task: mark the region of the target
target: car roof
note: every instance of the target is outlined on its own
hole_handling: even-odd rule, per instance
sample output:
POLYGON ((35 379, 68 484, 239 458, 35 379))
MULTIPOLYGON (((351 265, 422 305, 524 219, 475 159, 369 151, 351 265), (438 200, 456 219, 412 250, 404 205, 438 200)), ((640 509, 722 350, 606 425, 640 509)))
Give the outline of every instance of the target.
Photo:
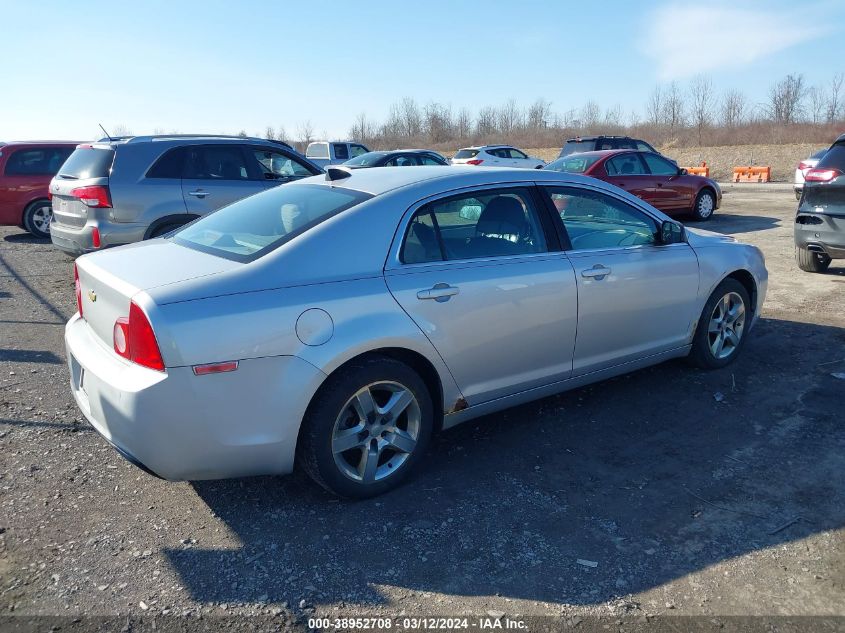
POLYGON ((582 136, 570 138, 565 142, 574 142, 591 141, 596 140, 601 138, 624 139, 632 139, 634 138, 629 136, 623 135, 593 135, 589 136, 582 136))
POLYGON ((323 174, 303 179, 285 186, 295 186, 299 184, 312 184, 332 186, 364 192, 375 196, 406 187, 434 181, 438 181, 444 190, 460 187, 538 181, 549 181, 579 183, 595 183, 594 179, 584 176, 553 171, 490 167, 482 169, 461 165, 453 166, 386 167, 378 169, 349 169, 350 176, 342 179, 330 181, 323 174))
POLYGON ((37 146, 41 145, 50 146, 75 146, 83 142, 81 141, 53 140, 36 140, 32 141, 13 141, 4 143, 1 147, 8 148, 12 148, 16 146, 37 146))
POLYGON ((652 153, 643 151, 631 149, 606 149, 602 150, 594 150, 583 152, 572 153, 558 159, 556 160, 566 159, 572 157, 590 156, 591 157, 605 157, 617 154, 632 153, 652 153))

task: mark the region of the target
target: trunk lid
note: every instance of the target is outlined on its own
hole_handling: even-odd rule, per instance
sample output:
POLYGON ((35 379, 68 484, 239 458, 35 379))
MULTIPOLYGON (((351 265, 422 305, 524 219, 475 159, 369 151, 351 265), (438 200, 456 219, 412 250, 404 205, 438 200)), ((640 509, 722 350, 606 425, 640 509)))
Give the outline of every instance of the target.
POLYGON ((81 288, 83 316, 97 336, 110 348, 113 344, 113 330, 116 319, 129 315, 129 305, 132 297, 141 291, 211 275, 243 266, 242 264, 180 246, 168 240, 160 239, 131 245, 82 256, 76 262, 81 288))

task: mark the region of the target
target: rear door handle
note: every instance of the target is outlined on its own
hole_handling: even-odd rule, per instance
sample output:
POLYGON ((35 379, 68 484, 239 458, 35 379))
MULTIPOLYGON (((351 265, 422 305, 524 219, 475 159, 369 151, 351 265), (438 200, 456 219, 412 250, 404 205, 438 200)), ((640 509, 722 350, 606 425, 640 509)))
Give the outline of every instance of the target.
POLYGON ((201 198, 203 198, 210 194, 209 193, 209 192, 202 190, 197 190, 188 192, 189 194, 190 195, 195 196, 201 198))
POLYGON ((589 269, 582 270, 581 273, 582 277, 587 278, 593 278, 597 280, 602 280, 611 273, 611 269, 604 266, 600 264, 596 264, 593 268, 589 269))
POLYGON ((444 302, 449 300, 451 296, 459 294, 459 288, 451 286, 445 283, 439 283, 429 289, 421 290, 417 292, 417 298, 421 300, 428 300, 432 299, 438 302, 444 302))

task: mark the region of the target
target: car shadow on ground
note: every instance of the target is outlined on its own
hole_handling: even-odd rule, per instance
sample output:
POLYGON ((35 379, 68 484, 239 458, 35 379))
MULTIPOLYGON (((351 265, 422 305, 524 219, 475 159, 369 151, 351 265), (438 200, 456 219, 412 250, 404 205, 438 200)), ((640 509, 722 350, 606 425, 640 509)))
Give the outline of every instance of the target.
POLYGON ((27 232, 22 232, 20 233, 12 234, 4 236, 4 241, 12 243, 27 244, 50 244, 50 238, 39 238, 27 232))
POLYGON ((781 223, 780 218, 762 216, 738 215, 717 212, 706 222, 685 221, 684 224, 691 227, 731 235, 741 233, 762 231, 779 227, 781 223))
POLYGON ((287 477, 193 483, 196 493, 243 544, 240 550, 203 549, 202 543, 165 551, 193 598, 203 602, 308 601, 314 604, 378 605, 411 593, 434 592, 450 597, 490 596, 574 604, 594 604, 656 587, 723 561, 845 525, 845 435, 841 415, 845 381, 832 375, 845 370, 845 329, 766 319, 758 323, 738 363, 709 373, 675 361, 473 421, 436 437, 423 470, 413 481, 386 496, 362 502, 337 501, 316 488, 300 473, 287 477))

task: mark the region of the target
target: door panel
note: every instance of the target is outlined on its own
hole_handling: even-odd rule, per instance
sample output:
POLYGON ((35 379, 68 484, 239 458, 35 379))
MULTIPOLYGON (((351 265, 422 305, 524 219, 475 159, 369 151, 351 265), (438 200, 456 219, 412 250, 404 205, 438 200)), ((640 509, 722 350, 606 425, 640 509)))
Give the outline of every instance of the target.
POLYGON ((604 162, 604 168, 607 174, 606 181, 625 190, 634 195, 654 205, 655 191, 655 184, 651 175, 647 171, 644 164, 635 153, 627 153, 613 156, 604 162))
POLYGON ((563 254, 544 254, 498 260, 447 262, 389 272, 386 277, 388 287, 398 302, 427 336, 441 355, 470 405, 476 404, 567 378, 571 375, 577 316, 577 298, 575 277, 569 260, 563 254))

